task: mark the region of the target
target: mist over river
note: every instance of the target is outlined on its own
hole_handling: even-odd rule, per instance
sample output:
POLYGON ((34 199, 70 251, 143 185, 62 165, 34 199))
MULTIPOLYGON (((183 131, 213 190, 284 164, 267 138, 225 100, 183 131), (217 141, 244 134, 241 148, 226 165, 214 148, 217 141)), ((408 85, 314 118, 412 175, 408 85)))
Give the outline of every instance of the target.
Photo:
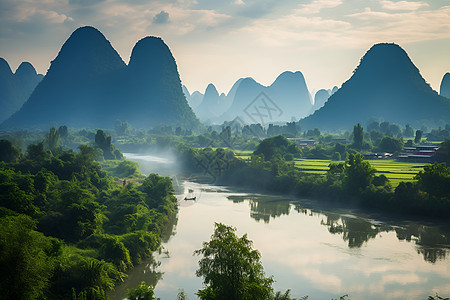
POLYGON ((164 250, 155 256, 155 261, 149 260, 133 269, 123 284, 118 286, 111 296, 117 299, 125 298, 126 288, 133 288, 143 280, 148 284, 156 284, 155 295, 162 299, 175 299, 179 289, 184 289, 190 300, 198 298, 194 295, 202 286, 202 279, 195 276, 199 257, 193 255, 194 250, 201 248, 203 242, 209 240, 214 228, 214 222, 219 222, 236 227, 239 236, 247 234, 261 254, 265 272, 275 278, 274 289, 282 291, 291 288, 291 296, 297 298, 308 295, 310 299, 333 299, 348 293, 350 299, 425 299, 430 295, 450 296, 450 257, 449 228, 441 224, 403 220, 381 219, 353 209, 323 206, 312 200, 276 195, 264 194, 240 188, 217 186, 195 182, 193 178, 178 176, 172 159, 154 156, 124 153, 128 159, 139 162, 143 174, 156 173, 172 177, 180 206, 172 233, 163 244, 164 250), (187 195, 196 197, 196 201, 184 200, 187 195))

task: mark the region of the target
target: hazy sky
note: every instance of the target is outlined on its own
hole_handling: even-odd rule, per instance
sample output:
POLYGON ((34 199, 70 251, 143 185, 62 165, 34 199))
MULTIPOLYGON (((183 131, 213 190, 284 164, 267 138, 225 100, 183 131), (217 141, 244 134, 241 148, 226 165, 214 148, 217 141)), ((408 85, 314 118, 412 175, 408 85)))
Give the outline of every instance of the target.
POLYGON ((375 42, 396 42, 405 49, 424 77, 437 91, 443 75, 450 70, 450 0, 403 1, 375 0, 198 0, 171 0, 167 1, 133 0, 0 0, 0 57, 6 58, 14 72, 21 61, 30 61, 43 75, 71 32, 82 25, 91 25, 99 29, 113 45, 125 62, 129 61, 132 48, 139 39, 149 35, 161 36, 169 46, 177 62, 182 81, 191 91, 198 90, 203 92, 209 82, 213 82, 220 92, 227 92, 239 77, 251 77, 265 85, 271 84, 280 73, 286 70, 302 71, 310 90, 339 86, 350 77, 361 57, 375 42))

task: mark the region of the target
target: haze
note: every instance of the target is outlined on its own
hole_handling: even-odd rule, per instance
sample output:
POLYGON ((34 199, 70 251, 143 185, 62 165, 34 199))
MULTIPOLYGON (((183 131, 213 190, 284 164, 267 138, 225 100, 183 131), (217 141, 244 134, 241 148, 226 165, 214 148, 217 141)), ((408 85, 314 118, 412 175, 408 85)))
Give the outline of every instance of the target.
POLYGON ((143 36, 152 35, 161 36, 170 46, 178 65, 182 81, 192 91, 204 91, 209 82, 213 82, 220 92, 227 92, 238 78, 250 76, 262 84, 268 85, 274 81, 277 75, 286 70, 301 71, 304 75, 310 91, 341 85, 352 73, 360 58, 371 45, 381 42, 394 42, 400 44, 408 53, 427 81, 437 91, 443 75, 450 69, 450 57, 447 50, 450 44, 450 1, 398 1, 376 0, 369 1, 317 0, 309 1, 275 0, 191 1, 187 0, 169 1, 70 0, 64 2, 53 0, 35 2, 27 0, 11 1, 1 0, 0 5, 0 52, 14 71, 22 61, 30 61, 40 73, 45 74, 51 60, 56 57, 60 46, 71 32, 83 25, 92 25, 104 33, 124 60, 128 61, 134 43, 143 36))

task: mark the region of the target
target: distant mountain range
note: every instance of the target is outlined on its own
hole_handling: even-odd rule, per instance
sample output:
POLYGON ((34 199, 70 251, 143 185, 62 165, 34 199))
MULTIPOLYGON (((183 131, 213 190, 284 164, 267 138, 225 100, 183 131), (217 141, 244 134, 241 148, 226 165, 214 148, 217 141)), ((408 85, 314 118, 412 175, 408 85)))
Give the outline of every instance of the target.
POLYGON ((364 56, 350 79, 328 99, 324 106, 311 115, 299 121, 301 128, 305 129, 316 128, 332 130, 341 129, 349 129, 358 122, 364 124, 371 118, 380 119, 404 125, 408 123, 419 128, 423 124, 437 125, 446 122, 450 122, 450 100, 438 95, 425 81, 404 50, 399 45, 383 43, 374 45, 364 56))
POLYGON ((0 123, 9 118, 12 114, 18 110, 29 97, 37 85, 42 79, 43 75, 37 73, 33 66, 28 62, 22 62, 17 69, 15 73, 13 73, 7 61, 0 57, 0 123))
POLYGON ((358 122, 364 124, 371 119, 383 120, 400 124, 438 126, 450 122, 450 73, 444 74, 439 95, 427 84, 404 50, 396 44, 377 44, 367 51, 351 78, 339 88, 335 87, 331 90, 322 89, 316 92, 313 103, 302 73, 286 71, 279 75, 270 86, 263 86, 250 77, 238 79, 227 94, 220 94, 211 82, 203 94, 197 91, 191 94, 181 83, 174 57, 161 38, 147 37, 138 41, 132 51, 130 61, 127 66, 107 39, 97 29, 87 26, 75 30, 62 47, 43 79, 29 63, 22 63, 14 74, 6 61, 0 58, 0 120, 2 129, 47 128, 51 126, 65 125, 77 128, 111 128, 116 120, 126 121, 135 128, 147 128, 164 125, 194 129, 201 125, 197 117, 204 122, 220 124, 239 118, 244 123, 259 123, 264 125, 301 119, 298 124, 304 129, 318 128, 332 130, 349 129, 358 122))
POLYGON ((186 98, 190 107, 195 110, 195 108, 199 106, 203 99, 203 97, 203 96, 205 96, 198 91, 194 91, 191 95, 188 89, 184 84, 182 87, 182 88, 186 98))
POLYGON ((97 29, 88 26, 77 29, 63 45, 58 55, 52 62, 46 75, 20 110, 2 124, 1 128, 47 128, 51 126, 64 125, 74 127, 111 128, 115 120, 120 119, 137 128, 147 128, 166 124, 188 128, 195 128, 199 126, 199 121, 189 106, 183 93, 180 79, 175 61, 167 45, 160 38, 147 37, 139 41, 133 49, 129 64, 126 65, 107 39, 97 29))
MULTIPOLYGON (((285 122, 295 119, 297 120, 311 113, 313 108, 310 94, 303 76, 301 72, 291 72, 287 71, 279 75, 275 81, 269 86, 264 86, 255 81, 253 78, 241 78, 235 82, 226 96, 223 92, 220 96, 213 84, 209 84, 202 98, 201 103, 194 106, 194 102, 193 95, 187 96, 196 114, 202 122, 221 124, 225 121, 230 121, 238 117, 245 123, 262 123, 285 122)), ((189 93, 185 87, 185 94, 189 93)), ((203 94, 197 92, 199 97, 203 94)), ((195 103, 199 100, 195 98, 195 103)))

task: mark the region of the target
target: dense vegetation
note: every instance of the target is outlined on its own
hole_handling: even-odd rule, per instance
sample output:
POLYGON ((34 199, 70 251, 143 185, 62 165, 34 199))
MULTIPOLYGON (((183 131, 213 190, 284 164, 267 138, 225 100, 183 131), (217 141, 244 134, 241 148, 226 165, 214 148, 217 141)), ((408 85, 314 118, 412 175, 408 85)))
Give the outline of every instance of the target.
POLYGON ((177 209, 171 179, 151 173, 140 185, 130 182, 125 185, 116 181, 104 171, 96 160, 100 154, 108 153, 85 145, 79 146, 79 151, 65 150, 50 151, 43 142, 28 145, 25 155, 7 140, 1 140, 0 187, 0 294, 7 299, 105 299, 107 291, 113 289, 114 284, 125 277, 125 272, 144 259, 159 247, 163 229, 170 224, 170 220, 177 209))
MULTIPOLYGON (((180 148, 180 155, 185 163, 185 167, 191 170, 200 171, 210 175, 221 184, 245 185, 259 188, 263 187, 269 191, 283 193, 291 193, 304 197, 346 202, 372 208, 377 208, 397 213, 446 218, 450 212, 450 168, 441 163, 427 165, 416 176, 416 182, 402 182, 394 190, 387 177, 383 175, 375 175, 376 171, 369 162, 364 160, 362 155, 357 152, 349 154, 345 162, 330 162, 326 176, 305 173, 297 169, 291 159, 302 152, 296 145, 282 136, 277 136, 265 140, 259 144, 248 162, 236 158, 231 150, 206 148, 198 150, 187 147, 180 148)), ((450 141, 445 141, 442 146, 448 145, 450 141)))
MULTIPOLYGON (((124 150, 149 149, 164 151, 171 149, 185 171, 206 174, 218 183, 263 187, 271 192, 290 193, 305 197, 350 203, 397 213, 446 218, 450 210, 449 198, 450 174, 449 168, 442 164, 427 165, 416 177, 416 182, 401 183, 394 189, 385 175, 378 175, 370 164, 357 151, 382 150, 382 144, 403 149, 403 137, 410 136, 410 144, 422 140, 422 130, 415 131, 407 125, 403 130, 396 124, 372 122, 365 132, 361 125, 356 125, 353 131, 337 136, 324 135, 318 130, 301 131, 293 122, 283 126, 272 126, 269 132, 259 125, 245 126, 239 131, 227 125, 218 131, 212 128, 198 136, 184 129, 167 126, 147 132, 131 128, 126 122, 117 121, 115 131, 68 130, 65 125, 46 132, 30 132, 2 133, 8 139, 0 139, 0 215, 1 228, 0 261, 3 270, 15 270, 1 273, 0 293, 15 299, 51 298, 96 299, 105 298, 105 292, 113 288, 115 283, 123 279, 127 271, 159 247, 162 230, 168 224, 176 208, 170 179, 153 174, 146 178, 140 175, 136 164, 123 159, 121 151, 115 148, 113 140, 124 150), (296 167, 295 160, 314 157, 332 159, 324 176, 305 173, 296 167), (312 138, 318 141, 317 146, 300 148, 285 136, 312 138), (255 149, 246 152, 247 159, 236 158, 234 149, 255 149), (354 142, 346 144, 331 140, 341 137, 354 142), (124 186, 119 178, 135 178, 124 186), (283 134, 263 139, 270 133, 283 132, 283 134)), ((450 140, 446 140, 435 159, 449 163, 450 140)), ((129 294, 147 294, 154 298, 153 289, 143 284, 129 294)), ((199 297, 211 295, 207 287, 199 297)), ((446 128, 438 131, 443 137, 448 132, 446 128)), ((281 293, 273 294, 269 287, 270 295, 282 297, 281 293)))

